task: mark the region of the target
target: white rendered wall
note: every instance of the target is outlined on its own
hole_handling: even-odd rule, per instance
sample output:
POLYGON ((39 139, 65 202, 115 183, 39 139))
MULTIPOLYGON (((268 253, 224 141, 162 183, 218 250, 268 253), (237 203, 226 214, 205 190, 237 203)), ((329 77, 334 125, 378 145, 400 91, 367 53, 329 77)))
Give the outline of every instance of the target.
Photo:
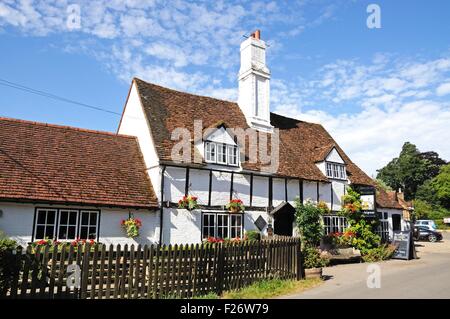
POLYGON ((217 172, 213 172, 212 179, 211 205, 225 205, 229 203, 230 197, 231 173, 217 172))
POLYGON ((236 174, 234 174, 233 181, 233 198, 238 198, 242 200, 245 206, 249 206, 250 204, 250 182, 251 178, 250 175, 236 174))
POLYGON ((303 183, 303 198, 305 202, 308 200, 312 200, 313 202, 317 202, 317 182, 313 182, 305 181, 303 183))
MULTIPOLYGON (((163 212, 164 219, 163 244, 177 244, 184 243, 182 244, 200 243, 202 240, 202 210, 194 210, 190 212, 184 209, 164 208, 164 214, 163 212)), ((246 211, 244 214, 244 232, 252 230, 258 230, 254 223, 259 216, 261 216, 265 219, 267 224, 269 221, 269 217, 267 213, 263 211, 246 211)), ((267 227, 262 230, 262 234, 267 234, 267 227)))
POLYGON ((150 129, 142 106, 139 97, 135 83, 133 83, 126 104, 121 122, 118 129, 118 133, 137 137, 147 170, 152 169, 148 171, 152 184, 154 190, 158 199, 160 196, 160 175, 158 165, 159 165, 159 161, 154 144, 150 129))
POLYGON ((345 194, 345 190, 347 183, 348 182, 332 180, 333 190, 333 206, 332 211, 337 211, 341 209, 342 198, 345 194))
POLYGON ((333 149, 328 155, 326 159, 326 160, 331 162, 340 163, 344 164, 344 162, 340 155, 339 154, 334 147, 333 149))
POLYGON ((297 180, 288 180, 288 202, 292 205, 294 206, 296 198, 300 198, 300 182, 297 180))
POLYGON ((269 178, 267 177, 254 176, 253 187, 253 206, 260 207, 267 207, 269 203, 268 204, 269 190, 268 192, 269 186, 269 178))
POLYGON ((319 200, 325 202, 330 210, 331 208, 331 198, 332 194, 331 189, 331 183, 319 183, 319 200))
POLYGON ((49 208, 63 208, 100 210, 99 238, 98 241, 105 244, 151 244, 159 240, 159 213, 147 210, 132 210, 116 208, 112 208, 80 206, 54 205, 44 204, 0 203, 0 209, 4 212, 0 218, 0 229, 9 237, 19 242, 19 244, 24 245, 31 242, 34 225, 33 224, 34 215, 36 207, 49 208), (142 220, 142 227, 140 230, 140 236, 134 239, 128 238, 125 233, 120 224, 122 219, 128 218, 130 212, 133 216, 142 220))
POLYGON ((284 202, 285 202, 285 179, 273 178, 272 182, 273 188, 273 196, 272 205, 275 207, 284 202))
POLYGON ((208 205, 209 187, 209 171, 204 170, 200 170, 190 169, 189 182, 189 194, 198 197, 197 202, 201 205, 208 205))

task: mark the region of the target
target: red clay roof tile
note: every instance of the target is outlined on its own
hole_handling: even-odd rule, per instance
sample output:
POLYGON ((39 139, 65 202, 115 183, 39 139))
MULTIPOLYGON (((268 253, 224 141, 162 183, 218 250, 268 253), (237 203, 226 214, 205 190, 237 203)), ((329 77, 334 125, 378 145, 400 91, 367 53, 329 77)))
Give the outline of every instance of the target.
POLYGON ((0 200, 40 202, 46 201, 73 204, 83 204, 101 206, 144 208, 157 207, 158 202, 147 174, 145 165, 136 138, 116 134, 20 120, 0 118, 0 188, 0 200))

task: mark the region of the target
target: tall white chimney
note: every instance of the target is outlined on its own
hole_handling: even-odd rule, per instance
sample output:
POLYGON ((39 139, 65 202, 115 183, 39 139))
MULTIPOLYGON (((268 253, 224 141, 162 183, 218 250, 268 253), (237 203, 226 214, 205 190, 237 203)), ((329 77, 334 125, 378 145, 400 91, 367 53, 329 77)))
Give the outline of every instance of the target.
POLYGON ((238 77, 239 83, 239 90, 238 103, 246 118, 249 126, 260 131, 268 132, 272 132, 273 128, 270 123, 270 72, 266 65, 266 43, 260 39, 260 30, 256 30, 251 36, 242 42, 240 47, 241 59, 241 64, 238 77))

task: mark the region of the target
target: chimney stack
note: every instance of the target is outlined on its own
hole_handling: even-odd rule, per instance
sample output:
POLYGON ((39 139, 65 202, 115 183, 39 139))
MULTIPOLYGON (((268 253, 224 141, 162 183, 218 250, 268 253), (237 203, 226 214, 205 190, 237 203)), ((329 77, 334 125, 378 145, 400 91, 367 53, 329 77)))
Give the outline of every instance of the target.
POLYGON ((274 128, 270 123, 270 71, 266 64, 266 44, 261 38, 261 31, 258 29, 251 33, 249 37, 242 42, 240 47, 241 59, 241 64, 238 77, 239 85, 239 91, 238 104, 246 117, 248 125, 257 130, 272 133, 274 128))

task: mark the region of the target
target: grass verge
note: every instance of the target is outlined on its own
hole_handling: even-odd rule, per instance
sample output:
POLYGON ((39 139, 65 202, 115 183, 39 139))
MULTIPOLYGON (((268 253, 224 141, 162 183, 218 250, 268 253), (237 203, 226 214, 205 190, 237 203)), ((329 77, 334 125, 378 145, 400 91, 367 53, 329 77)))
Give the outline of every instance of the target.
POLYGON ((281 280, 277 279, 260 281, 239 290, 225 292, 222 297, 225 299, 266 299, 300 292, 314 287, 320 284, 322 280, 318 278, 307 279, 298 281, 294 280, 281 280))

